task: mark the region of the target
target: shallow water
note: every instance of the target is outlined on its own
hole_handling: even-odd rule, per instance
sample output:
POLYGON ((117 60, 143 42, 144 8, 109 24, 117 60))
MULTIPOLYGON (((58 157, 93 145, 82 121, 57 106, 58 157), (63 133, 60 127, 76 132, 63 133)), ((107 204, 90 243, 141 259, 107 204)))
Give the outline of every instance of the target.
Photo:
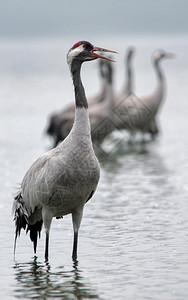
MULTIPOLYGON (((187 299, 188 295, 188 172, 188 136, 187 132, 188 96, 187 80, 188 64, 187 54, 188 44, 185 37, 143 39, 134 37, 125 41, 121 38, 98 41, 97 45, 114 49, 120 52, 116 67, 116 90, 120 88, 123 80, 123 59, 125 48, 133 44, 137 49, 134 62, 136 79, 136 95, 151 93, 155 83, 155 78, 150 62, 151 52, 157 48, 163 48, 177 54, 176 60, 164 62, 163 66, 167 79, 168 90, 166 102, 160 116, 161 134, 155 142, 129 144, 127 133, 115 133, 110 141, 113 150, 107 158, 101 160, 101 179, 96 193, 90 202, 86 205, 79 236, 78 262, 73 263, 71 259, 72 241, 73 237, 71 217, 67 216, 62 219, 53 221, 50 239, 50 257, 49 264, 44 264, 44 231, 38 244, 37 258, 33 258, 32 245, 24 231, 17 243, 16 260, 13 260, 14 226, 11 215, 12 199, 27 169, 33 161, 49 148, 50 143, 42 134, 49 113, 67 104, 73 97, 72 85, 65 59, 66 52, 75 41, 52 40, 0 41, 1 48, 0 63, 1 67, 0 82, 1 115, 0 156, 1 167, 0 172, 1 193, 0 197, 1 227, 0 235, 1 249, 1 266, 0 295, 2 299, 50 299, 54 298, 67 299, 161 299, 169 300, 187 299)), ((82 72, 84 85, 88 94, 94 94, 99 88, 97 62, 85 65, 82 72)))

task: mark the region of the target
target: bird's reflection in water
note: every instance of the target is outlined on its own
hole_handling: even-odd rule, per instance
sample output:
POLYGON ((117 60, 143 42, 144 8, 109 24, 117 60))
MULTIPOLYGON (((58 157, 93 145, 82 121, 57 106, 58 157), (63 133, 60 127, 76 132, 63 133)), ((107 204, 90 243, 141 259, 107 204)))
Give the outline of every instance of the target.
MULTIPOLYGON (((120 143, 116 142, 116 137, 111 137, 111 141, 115 144, 115 148, 105 156, 103 150, 97 153, 97 156, 99 160, 102 170, 106 173, 106 177, 112 179, 114 183, 114 176, 119 175, 119 179, 123 179, 125 175, 123 174, 129 173, 130 185, 135 182, 135 179, 139 180, 139 183, 142 183, 141 190, 143 187, 143 182, 148 183, 149 187, 154 186, 157 188, 159 183, 164 185, 169 186, 169 181, 167 180, 170 173, 171 172, 166 165, 162 156, 158 152, 159 141, 157 139, 154 141, 149 140, 143 141, 137 140, 132 143, 127 142, 124 138, 120 143), (139 178, 138 171, 140 169, 140 176, 139 178)), ((127 176, 124 182, 128 184, 128 180, 127 176)), ((170 191, 174 190, 170 184, 170 191)), ((168 193, 170 192, 168 188, 168 193)), ((122 180, 119 181, 122 183, 122 180)))
POLYGON ((122 135, 121 139, 120 139, 115 136, 110 136, 107 141, 105 141, 104 145, 101 145, 95 148, 96 155, 99 160, 101 165, 104 166, 109 165, 109 164, 113 166, 113 170, 119 168, 123 164, 119 162, 119 159, 124 156, 131 155, 139 156, 143 155, 147 155, 151 152, 148 148, 148 147, 152 141, 152 145, 156 141, 146 140, 147 141, 141 140, 129 141, 122 135))
POLYGON ((73 263, 73 267, 70 271, 60 270, 62 271, 52 272, 50 264, 37 262, 37 257, 32 262, 24 264, 15 264, 14 268, 15 270, 15 278, 17 283, 14 294, 15 298, 26 299, 50 299, 54 298, 67 299, 100 299, 95 291, 85 280, 81 275, 81 271, 78 267, 78 263, 77 261, 73 263))

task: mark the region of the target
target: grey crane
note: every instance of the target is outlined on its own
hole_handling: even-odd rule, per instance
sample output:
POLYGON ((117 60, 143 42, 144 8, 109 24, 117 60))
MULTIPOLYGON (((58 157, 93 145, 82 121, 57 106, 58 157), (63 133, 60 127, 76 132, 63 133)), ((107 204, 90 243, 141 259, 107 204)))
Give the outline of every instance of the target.
POLYGON ((140 116, 138 111, 139 118, 135 118, 134 128, 136 131, 140 131, 143 133, 148 132, 154 137, 159 131, 157 123, 157 115, 161 106, 162 105, 166 95, 166 80, 161 65, 162 60, 167 59, 171 59, 175 57, 175 55, 173 54, 160 49, 155 51, 154 52, 152 56, 153 64, 157 79, 157 85, 154 91, 151 95, 140 97, 139 96, 139 100, 141 104, 140 111, 140 116), (146 118, 145 109, 149 112, 146 118), (142 113, 143 111, 143 115, 142 117, 142 113))
POLYGON ((80 75, 81 68, 83 61, 90 61, 99 58, 110 60, 111 59, 95 52, 98 51, 115 52, 104 48, 94 47, 91 43, 84 41, 80 41, 73 46, 69 51, 67 55, 67 60, 73 80, 75 95, 75 117, 73 126, 70 133, 65 140, 56 147, 43 155, 30 167, 23 179, 20 190, 14 199, 13 210, 16 230, 15 231, 15 248, 17 238, 20 233, 22 228, 30 232, 30 238, 34 246, 34 251, 36 254, 37 240, 42 228, 43 222, 46 234, 45 249, 45 260, 48 261, 49 251, 49 235, 51 224, 53 217, 59 218, 68 214, 72 214, 72 218, 74 234, 72 257, 75 261, 77 257, 77 251, 78 233, 83 213, 85 203, 93 196, 98 184, 100 171, 99 164, 94 152, 92 145, 90 130, 90 125, 88 111, 88 105, 80 75))
POLYGON ((117 115, 121 113, 121 118, 116 118, 116 122, 117 122, 120 129, 127 129, 133 136, 137 132, 145 133, 148 132, 154 137, 158 132, 158 127, 156 119, 159 109, 165 97, 166 87, 166 83, 164 75, 161 66, 161 61, 166 58, 167 59, 174 58, 174 54, 165 52, 164 50, 157 50, 153 53, 152 57, 154 68, 157 78, 157 85, 153 93, 150 95, 142 97, 137 97, 131 94, 126 100, 122 102, 122 104, 116 111, 117 115))

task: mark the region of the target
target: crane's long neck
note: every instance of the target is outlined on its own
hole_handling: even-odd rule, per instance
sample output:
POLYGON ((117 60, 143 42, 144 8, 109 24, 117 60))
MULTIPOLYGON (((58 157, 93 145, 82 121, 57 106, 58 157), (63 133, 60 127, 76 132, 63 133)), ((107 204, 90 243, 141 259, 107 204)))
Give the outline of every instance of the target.
POLYGON ((107 86, 106 87, 106 82, 104 78, 101 78, 101 91, 99 97, 99 103, 103 101, 106 94, 107 86))
POLYGON ((85 93, 84 87, 83 87, 80 74, 81 70, 81 62, 76 60, 74 61, 73 59, 70 69, 73 81, 74 86, 75 98, 75 105, 76 105, 74 122, 73 127, 72 129, 73 133, 90 136, 90 126, 88 109, 88 105, 85 93))
POLYGON ((107 114, 108 117, 112 117, 113 113, 114 104, 114 96, 113 85, 113 81, 112 74, 113 76, 113 71, 111 67, 112 66, 109 66, 108 71, 105 78, 105 84, 106 90, 104 102, 104 113, 107 114))
POLYGON ((153 101, 157 111, 165 95, 165 78, 159 61, 154 61, 154 66, 157 78, 157 85, 154 92, 153 97, 153 101))
POLYGON ((132 62, 132 57, 130 56, 128 56, 126 60, 126 76, 124 90, 123 89, 124 94, 125 94, 129 95, 133 90, 133 77, 132 64, 131 66, 132 62))
POLYGON ((164 79, 164 75, 161 68, 159 61, 155 61, 154 64, 155 69, 156 73, 159 83, 163 83, 164 79))
POLYGON ((104 74, 103 66, 103 62, 102 60, 98 61, 100 62, 99 66, 101 86, 99 96, 99 101, 98 101, 99 103, 103 101, 105 96, 106 90, 106 82, 104 74))
POLYGON ((83 108, 87 109, 88 107, 88 105, 85 93, 84 87, 83 87, 80 74, 81 70, 81 62, 76 60, 74 62, 74 59, 71 65, 71 72, 74 86, 75 94, 75 100, 76 108, 83 108))
POLYGON ((154 64, 155 70, 157 77, 157 91, 163 92, 165 85, 165 78, 160 64, 159 61, 155 61, 154 64))

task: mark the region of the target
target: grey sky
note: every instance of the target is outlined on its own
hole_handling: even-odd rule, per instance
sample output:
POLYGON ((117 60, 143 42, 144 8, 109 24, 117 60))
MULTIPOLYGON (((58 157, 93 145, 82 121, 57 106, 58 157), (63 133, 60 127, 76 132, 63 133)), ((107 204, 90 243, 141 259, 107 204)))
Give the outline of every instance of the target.
POLYGON ((113 34, 120 35, 130 33, 162 33, 188 33, 188 0, 124 0, 119 1, 111 0, 106 1, 104 0, 81 0, 77 1, 65 0, 0 0, 0 37, 45 36, 62 36, 78 34, 83 37, 87 33, 100 35, 113 34))

